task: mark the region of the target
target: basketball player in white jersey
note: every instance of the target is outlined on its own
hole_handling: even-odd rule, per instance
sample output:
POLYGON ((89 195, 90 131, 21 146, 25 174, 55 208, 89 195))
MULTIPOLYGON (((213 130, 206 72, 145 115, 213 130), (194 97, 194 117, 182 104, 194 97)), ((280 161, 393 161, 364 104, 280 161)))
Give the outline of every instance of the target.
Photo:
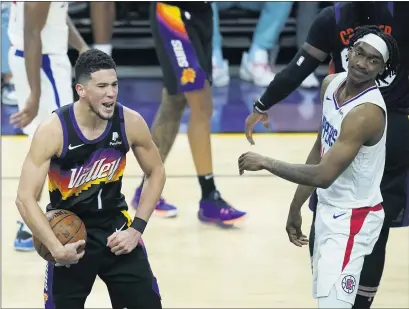
MULTIPOLYGON (((249 152, 242 155, 238 160, 240 175, 246 170, 255 171, 264 169, 282 178, 299 184, 288 216, 287 231, 291 242, 298 246, 307 245, 308 241, 301 231, 301 207, 316 187, 319 201, 317 208, 315 224, 315 239, 313 259, 313 294, 318 300, 318 308, 353 308, 365 256, 371 253, 380 233, 384 218, 380 188, 385 162, 385 147, 387 118, 385 103, 375 81, 394 71, 399 57, 399 52, 391 47, 397 44, 387 44, 380 36, 370 33, 358 39, 348 52, 348 72, 331 75, 325 78, 322 85, 321 96, 323 104, 323 113, 320 132, 305 164, 290 164, 249 152)), ((388 35, 388 40, 394 39, 388 35)))
MULTIPOLYGON (((62 106, 73 102, 72 77, 72 67, 67 54, 69 44, 80 53, 87 51, 88 47, 68 16, 68 2, 48 2, 13 2, 10 8, 10 15, 8 33, 12 45, 9 51, 9 63, 14 79, 19 111, 10 117, 10 123, 19 128, 31 139, 36 129, 41 122, 56 109, 62 106)), ((21 222, 14 245, 16 250, 27 251, 34 249, 31 231, 21 222)))

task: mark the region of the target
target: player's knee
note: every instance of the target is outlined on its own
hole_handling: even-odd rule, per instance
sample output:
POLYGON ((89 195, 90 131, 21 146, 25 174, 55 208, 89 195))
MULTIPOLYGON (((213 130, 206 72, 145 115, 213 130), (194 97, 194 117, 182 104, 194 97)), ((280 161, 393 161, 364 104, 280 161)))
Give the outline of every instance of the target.
POLYGON ((213 111, 213 105, 211 89, 207 81, 205 87, 201 90, 193 92, 185 93, 186 98, 190 108, 191 115, 191 119, 198 121, 210 121, 213 111))
POLYGON ((187 103, 187 101, 184 95, 185 94, 181 94, 169 95, 165 89, 163 91, 163 97, 162 104, 170 105, 168 106, 170 107, 166 110, 172 111, 167 114, 167 117, 175 117, 180 118, 182 115, 186 107, 187 103))

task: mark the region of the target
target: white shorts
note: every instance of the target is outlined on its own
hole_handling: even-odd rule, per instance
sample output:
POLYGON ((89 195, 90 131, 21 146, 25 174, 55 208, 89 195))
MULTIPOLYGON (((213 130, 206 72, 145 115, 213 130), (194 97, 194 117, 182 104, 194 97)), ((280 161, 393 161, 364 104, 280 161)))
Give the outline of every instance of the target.
MULTIPOLYGON (((60 107, 68 104, 73 103, 72 78, 72 67, 68 55, 53 55, 42 55, 41 78, 41 93, 39 105, 39 110, 36 118, 27 126, 22 131, 31 139, 39 124, 55 110, 60 107)), ((23 108, 31 91, 29 86, 26 72, 24 56, 23 52, 12 46, 9 51, 9 63, 11 71, 13 75, 13 80, 16 92, 18 106, 20 110, 23 108)))
POLYGON ((338 299, 353 305, 356 297, 361 272, 365 256, 371 253, 378 238, 384 221, 384 211, 381 204, 374 207, 370 207, 355 209, 344 209, 322 204, 318 204, 316 213, 315 226, 315 238, 312 262, 313 270, 313 294, 314 298, 325 297, 329 295, 331 289, 335 285, 338 299))

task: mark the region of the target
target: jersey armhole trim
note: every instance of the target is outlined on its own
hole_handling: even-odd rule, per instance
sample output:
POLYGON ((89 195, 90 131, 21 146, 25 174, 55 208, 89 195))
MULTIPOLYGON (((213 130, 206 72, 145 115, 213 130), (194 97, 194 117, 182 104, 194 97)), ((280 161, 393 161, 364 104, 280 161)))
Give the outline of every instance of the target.
POLYGON ((129 150, 129 145, 126 133, 125 125, 124 112, 123 107, 120 103, 116 103, 118 104, 119 114, 121 130, 122 135, 124 139, 124 144, 127 150, 129 150))
POLYGON ((59 109, 55 111, 60 121, 62 127, 63 135, 63 145, 61 155, 57 157, 59 158, 63 158, 66 154, 68 147, 68 134, 65 120, 63 115, 59 109))

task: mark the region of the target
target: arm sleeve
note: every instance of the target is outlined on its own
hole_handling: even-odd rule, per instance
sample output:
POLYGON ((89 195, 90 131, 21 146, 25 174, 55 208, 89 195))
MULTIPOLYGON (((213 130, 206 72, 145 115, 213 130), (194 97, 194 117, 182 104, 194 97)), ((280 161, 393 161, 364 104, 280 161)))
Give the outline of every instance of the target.
MULTIPOLYGON (((276 75, 274 79, 267 88, 259 100, 254 104, 254 108, 260 112, 264 112, 285 98, 297 88, 303 81, 307 77, 318 67, 321 61, 307 53, 304 49, 300 49, 288 65, 280 72, 276 75)), ((333 50, 336 32, 336 27, 333 7, 327 7, 321 11, 314 21, 310 29, 306 42, 312 46, 328 54, 333 50)))

